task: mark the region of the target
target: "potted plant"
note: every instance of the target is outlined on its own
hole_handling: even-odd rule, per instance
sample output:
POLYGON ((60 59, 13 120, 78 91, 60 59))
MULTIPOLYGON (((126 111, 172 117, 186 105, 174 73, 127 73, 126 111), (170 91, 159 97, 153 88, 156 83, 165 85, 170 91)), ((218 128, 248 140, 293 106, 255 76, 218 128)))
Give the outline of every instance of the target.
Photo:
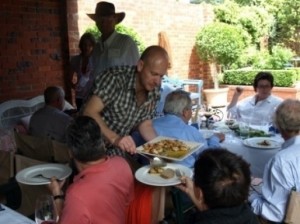
POLYGON ((207 104, 213 106, 225 106, 227 103, 227 98, 228 88, 219 88, 219 80, 220 74, 224 69, 228 68, 231 64, 237 60, 243 51, 247 46, 249 42, 249 38, 247 33, 241 28, 236 26, 218 22, 215 22, 204 26, 201 28, 196 37, 196 50, 200 60, 208 62, 210 67, 210 72, 214 85, 214 89, 204 89, 203 91, 206 97, 207 104))

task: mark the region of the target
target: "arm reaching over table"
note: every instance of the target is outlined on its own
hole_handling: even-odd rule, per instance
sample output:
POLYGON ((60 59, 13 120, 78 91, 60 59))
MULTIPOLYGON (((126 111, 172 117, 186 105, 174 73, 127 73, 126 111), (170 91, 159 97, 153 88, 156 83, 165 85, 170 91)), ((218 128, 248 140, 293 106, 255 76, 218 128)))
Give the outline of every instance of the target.
POLYGON ((145 141, 149 141, 155 138, 156 136, 157 138, 157 133, 155 131, 153 127, 152 120, 147 120, 143 121, 139 126, 138 129, 142 136, 145 140, 145 141))
POLYGON ((136 149, 135 143, 134 142, 131 136, 120 136, 115 132, 109 128, 103 120, 100 114, 104 107, 104 106, 103 102, 99 96, 93 95, 88 101, 85 106, 85 108, 83 114, 91 117, 97 122, 101 129, 103 134, 108 141, 113 145, 116 146, 121 149, 130 153, 135 153, 136 149))

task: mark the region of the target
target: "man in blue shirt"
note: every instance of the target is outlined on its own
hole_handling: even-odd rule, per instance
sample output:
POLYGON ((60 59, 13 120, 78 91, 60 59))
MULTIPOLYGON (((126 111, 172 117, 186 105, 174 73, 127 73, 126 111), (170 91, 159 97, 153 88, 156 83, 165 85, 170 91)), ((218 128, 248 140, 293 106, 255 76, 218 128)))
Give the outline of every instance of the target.
POLYGON ((218 133, 214 135, 206 141, 202 135, 195 127, 188 125, 188 121, 191 119, 192 113, 192 102, 189 93, 185 91, 181 90, 175 90, 167 95, 165 102, 164 109, 164 116, 157 118, 153 120, 153 126, 158 136, 163 136, 170 137, 182 140, 202 143, 204 145, 202 147, 190 156, 180 162, 181 164, 189 167, 193 167, 198 154, 206 148, 211 147, 220 147, 219 142, 224 140, 224 134, 218 133))

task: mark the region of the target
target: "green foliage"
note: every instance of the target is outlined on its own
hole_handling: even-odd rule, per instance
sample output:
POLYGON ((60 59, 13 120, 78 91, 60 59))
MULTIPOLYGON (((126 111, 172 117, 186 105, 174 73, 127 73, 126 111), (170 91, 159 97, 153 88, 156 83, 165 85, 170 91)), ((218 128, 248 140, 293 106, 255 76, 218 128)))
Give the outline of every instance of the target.
POLYGON ((214 4, 220 4, 224 2, 224 0, 190 0, 190 3, 193 4, 199 4, 203 3, 214 4))
MULTIPOLYGON (((223 84, 238 85, 252 85, 253 83, 254 78, 258 72, 262 71, 260 70, 241 69, 239 70, 228 70, 224 72, 223 80, 223 84)), ((266 71, 271 72, 274 77, 274 86, 283 87, 290 87, 294 85, 299 78, 298 75, 299 77, 297 70, 291 69, 287 70, 263 70, 266 71)))
POLYGON ((269 57, 269 52, 265 50, 263 51, 257 51, 257 52, 254 56, 253 54, 253 58, 252 60, 253 64, 252 65, 253 69, 266 69, 269 59, 270 55, 269 57))
POLYGON ((240 7, 238 4, 232 1, 225 1, 225 3, 214 8, 214 12, 216 21, 236 25, 238 24, 238 16, 236 15, 239 15, 240 7))
POLYGON ((236 2, 238 4, 243 6, 248 5, 261 5, 262 2, 264 2, 264 0, 234 0, 234 2, 236 2))
POLYGON ((234 25, 241 27, 246 31, 247 31, 252 38, 252 43, 259 43, 261 37, 266 36, 266 35, 270 36, 272 32, 271 32, 275 22, 273 16, 265 9, 263 7, 251 5, 252 6, 240 6, 235 2, 231 1, 227 1, 223 4, 215 7, 214 10, 216 21, 218 21, 234 25))
MULTIPOLYGON (((145 50, 145 45, 142 39, 137 32, 132 29, 132 28, 124 26, 125 25, 119 24, 116 27, 116 31, 123 34, 129 35, 134 41, 136 43, 140 54, 145 50)), ((96 39, 96 40, 100 40, 99 39, 101 35, 101 34, 99 30, 95 24, 94 26, 87 28, 85 32, 89 32, 93 34, 96 39)))
POLYGON ((272 48, 272 52, 269 58, 266 68, 277 69, 281 69, 285 68, 285 65, 290 61, 294 54, 290 49, 277 45, 272 48))
POLYGON ((198 56, 202 59, 206 61, 212 61, 224 66, 227 67, 234 62, 239 58, 239 56, 248 44, 248 38, 241 28, 223 23, 211 23, 201 28, 196 37, 196 48, 198 56))
POLYGON ((252 67, 254 60, 256 56, 259 52, 256 48, 256 47, 252 45, 244 50, 236 62, 233 63, 230 67, 230 69, 235 69, 248 67, 252 67))
POLYGON ((266 6, 274 15, 276 19, 276 35, 273 39, 274 43, 290 42, 299 43, 300 41, 300 37, 299 33, 300 29, 300 1, 298 0, 266 0, 266 6))
POLYGON ((239 58, 230 68, 231 69, 235 69, 247 67, 250 67, 254 69, 284 69, 290 61, 294 54, 289 48, 283 47, 279 45, 275 45, 272 49, 271 55, 268 51, 259 51, 253 47, 251 47, 247 49, 241 54, 239 58))
POLYGON ((258 69, 284 69, 293 56, 295 54, 288 48, 286 48, 279 45, 277 45, 272 48, 272 51, 270 55, 269 52, 265 51, 261 52, 257 52, 253 59, 253 63, 252 67, 258 69))

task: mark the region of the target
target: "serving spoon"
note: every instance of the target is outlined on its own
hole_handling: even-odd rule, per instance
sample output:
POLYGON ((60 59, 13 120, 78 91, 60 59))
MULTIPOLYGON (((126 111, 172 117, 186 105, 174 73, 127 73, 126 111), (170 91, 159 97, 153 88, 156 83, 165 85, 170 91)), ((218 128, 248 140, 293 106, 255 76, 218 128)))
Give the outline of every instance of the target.
POLYGON ((151 161, 150 159, 150 166, 155 167, 165 167, 167 164, 165 161, 158 157, 154 157, 151 161))
POLYGON ((158 157, 154 157, 152 158, 142 153, 138 152, 136 153, 148 159, 151 167, 164 167, 168 164, 165 161, 158 157))

